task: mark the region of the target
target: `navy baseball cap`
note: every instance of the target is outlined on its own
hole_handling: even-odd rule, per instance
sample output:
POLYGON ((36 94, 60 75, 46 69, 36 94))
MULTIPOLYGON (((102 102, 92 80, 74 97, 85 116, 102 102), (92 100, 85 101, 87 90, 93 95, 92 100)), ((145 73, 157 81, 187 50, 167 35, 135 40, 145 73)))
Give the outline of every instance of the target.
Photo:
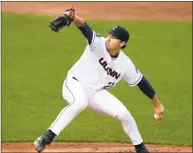
POLYGON ((120 26, 116 26, 111 30, 109 31, 107 30, 108 33, 112 35, 118 39, 122 40, 120 41, 125 41, 127 43, 129 39, 129 32, 124 28, 120 26))

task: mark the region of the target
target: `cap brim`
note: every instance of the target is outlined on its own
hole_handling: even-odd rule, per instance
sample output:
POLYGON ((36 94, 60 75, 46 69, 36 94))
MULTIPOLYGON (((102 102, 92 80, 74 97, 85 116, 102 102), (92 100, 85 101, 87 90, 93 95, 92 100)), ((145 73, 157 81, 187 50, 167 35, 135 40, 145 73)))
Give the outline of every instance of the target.
POLYGON ((106 32, 112 35, 117 38, 118 40, 119 38, 118 39, 117 37, 112 31, 106 30, 105 29, 106 32))
POLYGON ((118 39, 122 41, 122 40, 111 31, 107 30, 104 30, 107 32, 112 35, 118 39))
MULTIPOLYGON (((122 40, 115 35, 112 31, 106 30, 104 31, 112 35, 118 39, 120 39, 122 42, 122 40)), ((128 42, 125 42, 125 46, 126 48, 126 43, 128 42)))

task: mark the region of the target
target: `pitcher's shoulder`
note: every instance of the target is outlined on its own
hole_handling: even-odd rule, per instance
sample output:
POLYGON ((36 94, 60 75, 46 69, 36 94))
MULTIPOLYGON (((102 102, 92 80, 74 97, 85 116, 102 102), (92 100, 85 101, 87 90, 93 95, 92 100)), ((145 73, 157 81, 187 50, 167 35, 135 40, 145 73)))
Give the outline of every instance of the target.
POLYGON ((132 62, 129 56, 127 55, 122 51, 120 52, 122 60, 123 60, 127 62, 132 62))

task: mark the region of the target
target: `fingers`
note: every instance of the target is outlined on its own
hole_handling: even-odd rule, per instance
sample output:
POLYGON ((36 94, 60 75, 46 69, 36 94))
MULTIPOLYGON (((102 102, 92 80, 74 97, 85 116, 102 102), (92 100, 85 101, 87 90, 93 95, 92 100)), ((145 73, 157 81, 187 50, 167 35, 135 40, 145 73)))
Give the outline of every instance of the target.
POLYGON ((162 120, 163 118, 163 113, 155 113, 156 115, 156 120, 162 120))
POLYGON ((163 105, 159 105, 162 107, 156 107, 154 110, 154 114, 156 114, 156 120, 162 120, 163 119, 164 109, 163 105))
POLYGON ((159 120, 162 120, 163 119, 163 115, 161 113, 159 116, 159 120))

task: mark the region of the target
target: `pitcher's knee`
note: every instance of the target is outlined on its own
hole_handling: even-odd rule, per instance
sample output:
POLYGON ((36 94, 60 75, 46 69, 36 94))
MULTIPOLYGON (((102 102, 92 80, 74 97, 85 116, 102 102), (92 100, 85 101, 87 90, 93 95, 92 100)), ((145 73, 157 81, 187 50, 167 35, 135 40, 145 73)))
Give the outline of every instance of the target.
POLYGON ((117 117, 120 121, 129 120, 133 120, 134 119, 128 110, 126 110, 117 115, 117 117))
POLYGON ((74 102, 74 106, 75 105, 77 110, 82 111, 87 107, 88 103, 85 99, 84 101, 82 100, 78 100, 74 102))
POLYGON ((62 96, 64 100, 65 100, 70 104, 74 103, 75 100, 73 95, 65 86, 62 91, 62 96))

